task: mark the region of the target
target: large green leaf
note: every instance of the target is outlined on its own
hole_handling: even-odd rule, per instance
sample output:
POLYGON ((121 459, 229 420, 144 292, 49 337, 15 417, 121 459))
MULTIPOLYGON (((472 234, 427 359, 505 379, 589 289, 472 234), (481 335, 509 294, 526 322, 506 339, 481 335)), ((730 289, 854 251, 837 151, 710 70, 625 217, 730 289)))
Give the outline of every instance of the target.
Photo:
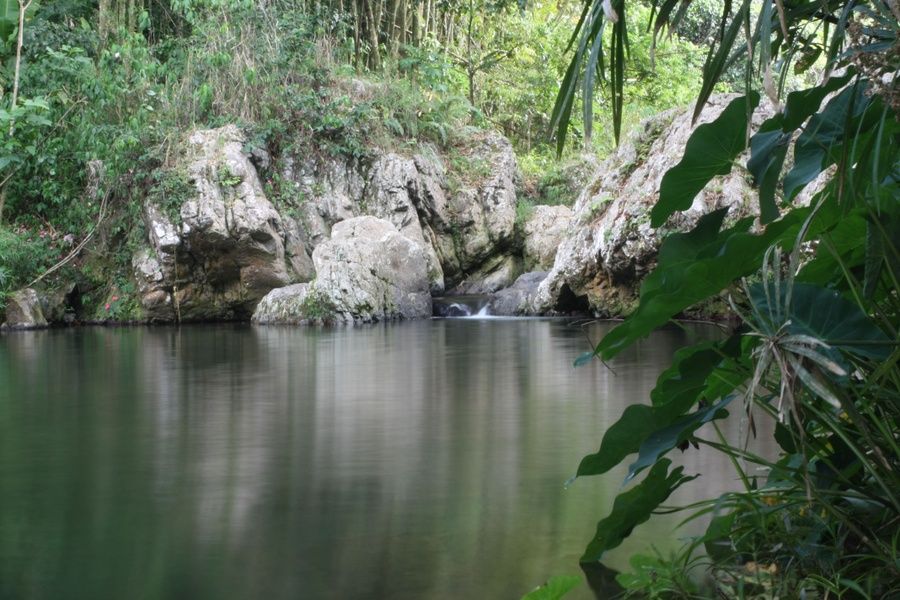
MULTIPOLYGON (((18 26, 18 21, 19 5, 18 0, 0 0, 0 48, 13 36, 18 26)), ((27 19, 31 18, 40 5, 39 0, 33 0, 26 10, 25 17, 27 19)))
POLYGON ((582 583, 582 577, 570 575, 553 576, 544 584, 524 596, 521 600, 557 600, 582 583))
POLYGON ((577 477, 606 473, 629 455, 638 452, 645 440, 655 432, 670 425, 689 410, 700 399, 714 400, 732 391, 743 380, 735 371, 732 360, 740 350, 740 341, 737 335, 723 342, 706 342, 679 350, 674 357, 672 366, 661 374, 651 395, 652 405, 631 405, 626 408, 621 418, 606 431, 598 451, 583 458, 578 468, 577 477))
MULTIPOLYGON (((791 292, 790 305, 787 312, 788 321, 784 330, 790 334, 810 336, 824 342, 832 347, 863 357, 881 360, 887 359, 893 348, 892 340, 854 303, 844 298, 837 291, 806 283, 795 283, 791 292)), ((772 291, 767 291, 761 283, 750 287, 750 298, 761 315, 780 312, 777 307, 771 307, 772 291)), ((784 306, 788 290, 785 285, 780 291, 779 306, 784 306)))
POLYGON ((824 98, 835 91, 845 86, 854 76, 852 70, 841 77, 831 77, 821 85, 810 88, 789 93, 786 100, 784 111, 778 117, 783 130, 787 133, 798 128, 810 117, 817 112, 824 98))
POLYGON ((828 103, 823 111, 813 115, 797 140, 794 149, 794 166, 786 176, 783 184, 785 199, 790 200, 825 169, 839 159, 839 150, 845 140, 854 137, 844 135, 850 130, 857 136, 863 132, 852 124, 866 111, 871 101, 867 94, 868 87, 865 82, 861 82, 845 89, 828 103))
POLYGON ((835 226, 827 231, 830 246, 819 244, 812 259, 805 264, 797 276, 797 281, 828 287, 840 284, 844 279, 841 262, 848 268, 855 269, 865 263, 865 244, 861 243, 866 237, 866 219, 856 210, 842 217, 835 210, 835 226))
POLYGON ((660 197, 651 212, 651 225, 659 228, 673 212, 689 209, 695 197, 714 177, 730 173, 735 159, 747 146, 747 114, 759 104, 759 94, 752 91, 749 96, 741 96, 731 101, 715 120, 697 127, 687 142, 684 154, 680 162, 664 174, 660 187, 660 197))
POLYGON ((629 482, 639 473, 657 462, 659 458, 689 439, 698 428, 711 421, 725 418, 728 413, 724 409, 736 396, 732 394, 689 415, 681 418, 675 422, 650 434, 640 446, 639 455, 636 461, 630 465, 625 481, 629 482))
POLYGON ((726 212, 725 208, 703 216, 691 232, 670 234, 660 247, 657 267, 644 281, 641 287, 639 306, 633 314, 604 337, 595 349, 595 353, 606 359, 612 358, 633 342, 647 335, 693 304, 716 295, 738 278, 747 276, 757 270, 767 249, 771 246, 793 240, 801 223, 809 213, 808 208, 799 208, 770 224, 759 234, 750 233, 752 219, 743 219, 730 228, 720 231, 726 212))
POLYGON ((746 165, 754 178, 754 184, 758 187, 759 199, 760 219, 762 223, 768 223, 778 218, 779 214, 775 199, 776 190, 788 147, 791 139, 791 135, 781 130, 779 119, 769 119, 751 139, 751 157, 746 165))
POLYGON ((747 167, 753 176, 755 184, 759 190, 760 220, 764 223, 771 222, 779 216, 775 198, 777 186, 793 131, 799 127, 818 110, 823 99, 829 94, 846 85, 853 76, 849 73, 841 77, 832 77, 822 85, 788 94, 784 111, 766 120, 752 137, 750 142, 751 154, 747 167))
POLYGON ((664 458, 654 466, 642 482, 625 492, 618 495, 614 502, 612 512, 605 518, 598 522, 595 535, 581 558, 581 562, 591 562, 599 560, 607 550, 617 547, 632 531, 636 526, 647 521, 654 510, 660 506, 680 485, 697 477, 683 475, 684 467, 678 467, 668 472, 671 461, 664 458))

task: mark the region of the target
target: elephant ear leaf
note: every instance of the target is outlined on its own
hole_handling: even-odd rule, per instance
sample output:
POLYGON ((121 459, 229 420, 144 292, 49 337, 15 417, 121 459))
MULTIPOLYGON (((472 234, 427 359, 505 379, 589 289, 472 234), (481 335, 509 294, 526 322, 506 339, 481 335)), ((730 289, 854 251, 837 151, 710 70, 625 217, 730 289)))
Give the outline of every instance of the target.
POLYGON ((747 168, 753 176, 754 184, 758 187, 760 214, 761 223, 768 223, 778 218, 779 214, 775 198, 777 186, 791 138, 791 134, 781 131, 780 116, 767 121, 751 139, 751 157, 747 164, 747 168))
POLYGON ((606 334, 594 351, 604 359, 612 358, 633 342, 647 335, 690 306, 720 292, 735 280, 749 275, 757 269, 767 248, 793 240, 800 225, 809 213, 809 208, 798 208, 766 226, 765 230, 757 234, 750 231, 753 219, 743 219, 730 228, 721 229, 726 209, 721 209, 703 216, 692 231, 670 234, 660 246, 657 266, 644 280, 641 286, 639 306, 625 321, 606 334))
MULTIPOLYGON (((794 165, 785 177, 783 185, 785 200, 791 200, 808 184, 830 165, 838 161, 840 149, 845 140, 845 134, 853 124, 866 110, 873 101, 867 94, 867 86, 864 82, 847 87, 829 101, 824 110, 813 115, 800 135, 794 145, 794 165)), ((861 129, 856 134, 863 133, 861 129)))
POLYGON ((698 428, 712 420, 725 418, 729 414, 723 409, 737 396, 729 395, 717 402, 682 418, 671 424, 654 432, 644 440, 639 449, 639 455, 636 461, 630 465, 625 482, 629 482, 647 467, 654 464, 662 456, 689 439, 698 428))
MULTIPOLYGON (((886 361, 896 344, 854 303, 841 296, 837 291, 807 283, 795 283, 792 290, 786 332, 793 335, 800 335, 820 340, 833 349, 841 350, 860 357, 886 361)), ((756 284, 750 288, 750 299, 761 314, 768 314, 774 311, 770 306, 770 296, 762 284, 756 284)), ((785 305, 787 290, 781 289, 780 305, 785 305)))
POLYGON ((660 187, 660 197, 651 212, 651 225, 658 228, 675 212, 689 209, 696 196, 715 176, 730 174, 735 158, 747 148, 747 115, 758 105, 760 97, 756 91, 748 95, 734 98, 713 122, 699 125, 689 138, 681 161, 664 174, 660 187))
POLYGON ((670 460, 664 459, 656 463, 641 483, 623 493, 618 495, 614 502, 612 512, 605 518, 598 522, 595 536, 589 544, 580 560, 583 563, 598 561, 606 551, 620 545, 624 538, 628 536, 636 526, 647 521, 655 510, 670 496, 672 492, 683 484, 698 477, 683 475, 684 467, 678 467, 669 472, 670 460))
POLYGON ((721 342, 706 342, 679 350, 676 354, 672 366, 660 375, 651 394, 652 406, 636 404, 627 407, 619 420, 607 429, 597 452, 584 457, 578 468, 577 477, 597 475, 607 472, 631 454, 641 451, 646 442, 654 433, 672 425, 688 412, 702 398, 717 398, 730 392, 744 379, 732 372, 732 362, 740 349, 739 337, 735 336, 721 342))

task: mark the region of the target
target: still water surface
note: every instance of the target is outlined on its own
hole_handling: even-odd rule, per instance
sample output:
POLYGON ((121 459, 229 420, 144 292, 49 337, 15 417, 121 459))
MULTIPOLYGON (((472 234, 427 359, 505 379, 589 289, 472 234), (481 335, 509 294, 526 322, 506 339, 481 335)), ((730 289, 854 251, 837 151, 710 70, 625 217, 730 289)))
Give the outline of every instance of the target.
MULTIPOLYGON (((562 487, 584 454, 596 450, 603 432, 629 403, 643 401, 675 349, 710 334, 710 330, 661 330, 613 362, 614 373, 597 363, 573 370, 572 361, 609 326, 598 323, 585 329, 564 320, 503 320, 447 319, 336 329, 223 326, 168 328, 91 328, 7 334, 0 337, 0 599, 322 599, 517 598, 552 574, 578 574, 577 558, 618 490, 623 472, 562 487)), ((678 542, 677 516, 654 518, 608 562, 623 568, 630 552, 652 543, 664 551, 678 542)), ((703 471, 705 482, 678 496, 682 502, 734 485, 728 464, 688 453, 683 458, 689 472, 703 471)), ((592 597, 585 584, 575 598, 592 597)))

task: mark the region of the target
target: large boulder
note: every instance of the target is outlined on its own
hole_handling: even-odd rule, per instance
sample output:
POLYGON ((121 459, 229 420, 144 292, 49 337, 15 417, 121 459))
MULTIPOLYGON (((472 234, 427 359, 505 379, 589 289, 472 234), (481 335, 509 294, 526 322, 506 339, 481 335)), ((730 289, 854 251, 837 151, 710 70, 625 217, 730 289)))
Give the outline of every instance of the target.
POLYGON ((4 326, 16 329, 30 329, 48 326, 48 322, 43 312, 40 294, 34 288, 24 288, 13 293, 7 298, 6 311, 6 318, 4 326))
POLYGON ((74 313, 78 295, 78 287, 72 282, 58 282, 51 286, 41 285, 34 288, 24 288, 13 293, 7 299, 5 326, 10 328, 21 329, 28 329, 45 327, 51 324, 57 324, 71 322, 75 317, 74 313))
POLYGON ((272 290, 259 302, 252 318, 253 323, 264 324, 298 325, 315 324, 334 324, 340 322, 345 322, 343 315, 339 314, 336 307, 315 287, 314 283, 300 283, 272 290))
MULTIPOLYGON (((694 200, 690 209, 673 214, 663 227, 655 229, 650 226, 650 211, 657 201, 662 176, 681 159, 687 141, 694 129, 690 112, 668 111, 644 123, 640 131, 603 164, 576 202, 572 223, 559 246, 553 265, 532 301, 531 312, 552 313, 587 306, 600 315, 619 315, 627 313, 634 307, 640 282, 654 266, 660 242, 669 232, 690 230, 704 214, 723 207, 729 207, 729 221, 748 215, 752 210, 750 183, 741 170, 735 169, 731 174, 714 179, 694 200)), ((722 95, 713 97, 701 115, 698 124, 714 120, 734 97, 722 95)), ((761 122, 769 111, 761 110, 754 115, 754 122, 761 122)))
POLYGON ((539 286, 547 276, 547 272, 536 271, 522 274, 516 280, 512 286, 498 291, 491 298, 489 305, 490 314, 501 316, 513 316, 531 313, 531 305, 539 286))
POLYGON ((259 304, 252 318, 255 323, 366 322, 404 318, 418 318, 431 316, 431 298, 427 254, 425 248, 402 234, 388 221, 369 216, 349 218, 333 226, 330 239, 316 246, 312 258, 318 276, 312 283, 273 290, 259 304))
POLYGON ((135 254, 132 263, 143 309, 150 320, 193 320, 238 318, 250 315, 261 298, 272 289, 312 278, 309 258, 296 227, 286 225, 265 194, 256 171, 244 149, 244 138, 235 125, 218 129, 195 131, 183 147, 183 157, 175 169, 182 169, 193 190, 172 215, 150 198, 144 205, 144 219, 148 232, 148 247, 135 254))
POLYGON ((412 157, 389 152, 366 160, 329 157, 284 159, 280 174, 282 181, 291 182, 300 201, 295 208, 308 235, 308 251, 329 239, 334 224, 355 216, 374 216, 390 222, 404 235, 424 248, 428 267, 431 291, 436 295, 484 271, 501 256, 517 252, 515 231, 517 163, 510 142, 497 133, 474 132, 464 147, 454 148, 450 157, 442 156, 432 147, 425 145, 412 157))

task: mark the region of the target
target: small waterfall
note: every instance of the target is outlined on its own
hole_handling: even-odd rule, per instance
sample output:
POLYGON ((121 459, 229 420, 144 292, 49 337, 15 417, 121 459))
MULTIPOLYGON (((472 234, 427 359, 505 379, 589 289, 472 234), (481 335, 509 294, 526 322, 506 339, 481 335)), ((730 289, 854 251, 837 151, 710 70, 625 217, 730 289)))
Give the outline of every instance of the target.
POLYGON ((437 317, 450 318, 482 318, 490 316, 489 305, 491 298, 483 295, 473 296, 459 296, 437 297, 433 298, 433 315, 437 317))
POLYGON ((451 303, 448 308, 446 316, 451 317, 464 317, 471 316, 471 308, 463 304, 457 303, 451 303))

